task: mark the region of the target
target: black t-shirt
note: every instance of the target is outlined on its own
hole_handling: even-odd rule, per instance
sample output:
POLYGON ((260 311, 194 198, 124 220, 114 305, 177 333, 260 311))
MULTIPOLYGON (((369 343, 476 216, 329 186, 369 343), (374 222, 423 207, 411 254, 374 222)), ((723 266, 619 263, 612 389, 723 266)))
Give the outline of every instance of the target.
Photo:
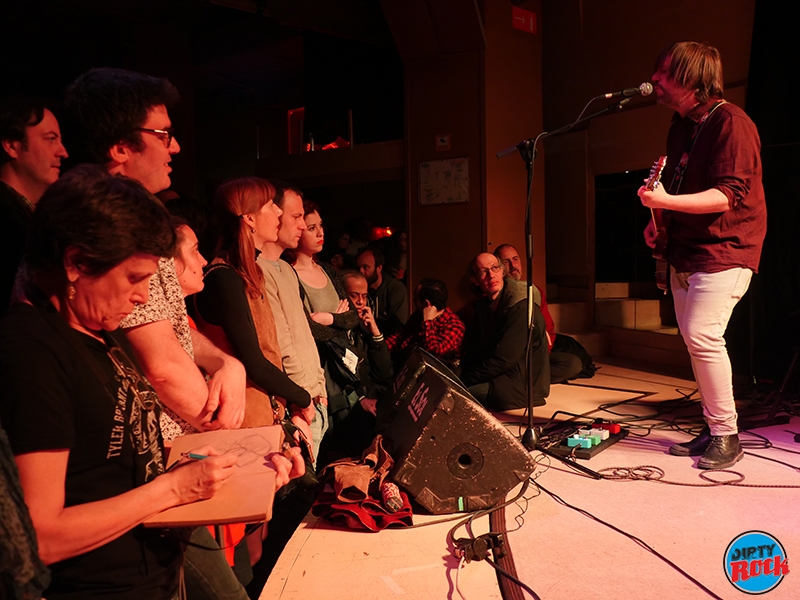
MULTIPOLYGON (((163 470, 162 446, 158 424, 158 402, 151 411, 149 402, 138 402, 133 391, 135 377, 127 369, 131 364, 124 355, 133 356, 130 346, 122 339, 123 353, 115 349, 118 367, 111 359, 106 344, 74 330, 69 330, 95 360, 106 381, 107 390, 94 370, 59 329, 55 327, 39 309, 29 305, 16 304, 0 323, 0 419, 8 434, 14 454, 69 449, 65 486, 65 507, 73 506, 113 497, 144 484, 163 470)), ((181 555, 179 541, 139 526, 100 548, 51 565, 52 583, 44 595, 50 600, 72 598, 169 598, 176 592, 181 555)))
POLYGON ((8 307, 18 267, 25 251, 26 237, 32 213, 30 209, 26 208, 25 202, 20 195, 4 183, 0 181, 0 315, 4 314, 8 307))

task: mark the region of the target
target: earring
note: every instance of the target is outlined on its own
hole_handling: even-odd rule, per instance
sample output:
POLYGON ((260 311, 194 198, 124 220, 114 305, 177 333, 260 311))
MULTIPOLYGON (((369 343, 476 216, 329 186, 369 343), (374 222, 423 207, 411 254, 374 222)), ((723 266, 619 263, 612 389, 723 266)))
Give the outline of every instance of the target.
POLYGON ((251 228, 250 230, 252 234, 256 233, 256 229, 255 228, 251 228))
POLYGON ((69 283, 67 287, 67 296, 68 300, 72 300, 75 298, 76 294, 76 289, 72 283, 69 283))

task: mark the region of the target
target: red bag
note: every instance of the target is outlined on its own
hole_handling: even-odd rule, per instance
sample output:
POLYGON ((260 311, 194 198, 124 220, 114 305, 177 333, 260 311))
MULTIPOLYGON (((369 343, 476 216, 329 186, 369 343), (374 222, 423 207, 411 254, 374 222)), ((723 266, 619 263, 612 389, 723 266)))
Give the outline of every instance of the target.
POLYGON ((323 488, 312 508, 312 513, 334 523, 356 530, 378 531, 390 527, 407 527, 412 525, 412 509, 407 495, 401 491, 402 508, 394 512, 387 511, 382 502, 381 485, 393 466, 393 460, 383 446, 382 436, 378 435, 364 452, 360 460, 349 458, 337 461, 327 466, 322 473, 323 488))

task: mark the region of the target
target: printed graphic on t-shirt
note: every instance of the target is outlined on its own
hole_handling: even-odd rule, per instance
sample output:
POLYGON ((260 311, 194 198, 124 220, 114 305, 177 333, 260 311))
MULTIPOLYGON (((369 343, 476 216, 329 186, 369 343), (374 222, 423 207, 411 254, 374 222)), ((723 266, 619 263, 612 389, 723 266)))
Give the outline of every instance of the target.
POLYGON ((125 421, 130 425, 130 435, 134 453, 138 478, 145 483, 153 479, 164 471, 164 459, 159 438, 159 399, 147 381, 130 362, 128 358, 120 348, 114 347, 109 355, 116 371, 116 378, 119 384, 117 391, 117 404, 115 408, 115 424, 112 428, 108 457, 118 456, 122 449, 125 421), (122 423, 117 422, 122 415, 122 423))

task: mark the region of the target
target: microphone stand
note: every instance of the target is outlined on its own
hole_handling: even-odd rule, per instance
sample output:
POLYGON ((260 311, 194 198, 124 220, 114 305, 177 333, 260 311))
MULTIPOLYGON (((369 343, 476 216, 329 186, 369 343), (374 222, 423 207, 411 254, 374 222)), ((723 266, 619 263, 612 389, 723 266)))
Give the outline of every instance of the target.
MULTIPOLYGON (((534 161, 537 155, 536 145, 540 139, 557 136, 569 132, 579 125, 601 115, 620 111, 632 98, 627 97, 587 116, 580 116, 573 122, 551 132, 542 132, 535 138, 526 139, 497 153, 496 157, 501 158, 510 154, 517 150, 526 164, 527 178, 527 193, 525 216, 525 237, 527 264, 528 316, 528 336, 526 353, 528 370, 527 384, 528 404, 528 426, 522 437, 522 444, 529 450, 537 449, 539 442, 539 431, 534 427, 532 369, 530 348, 534 330, 533 316, 534 310, 533 260, 534 254, 533 238, 531 230, 531 210, 532 188, 534 169, 534 161)), ((593 477, 598 477, 597 473, 592 470, 570 462, 571 465, 576 467, 593 477)))

